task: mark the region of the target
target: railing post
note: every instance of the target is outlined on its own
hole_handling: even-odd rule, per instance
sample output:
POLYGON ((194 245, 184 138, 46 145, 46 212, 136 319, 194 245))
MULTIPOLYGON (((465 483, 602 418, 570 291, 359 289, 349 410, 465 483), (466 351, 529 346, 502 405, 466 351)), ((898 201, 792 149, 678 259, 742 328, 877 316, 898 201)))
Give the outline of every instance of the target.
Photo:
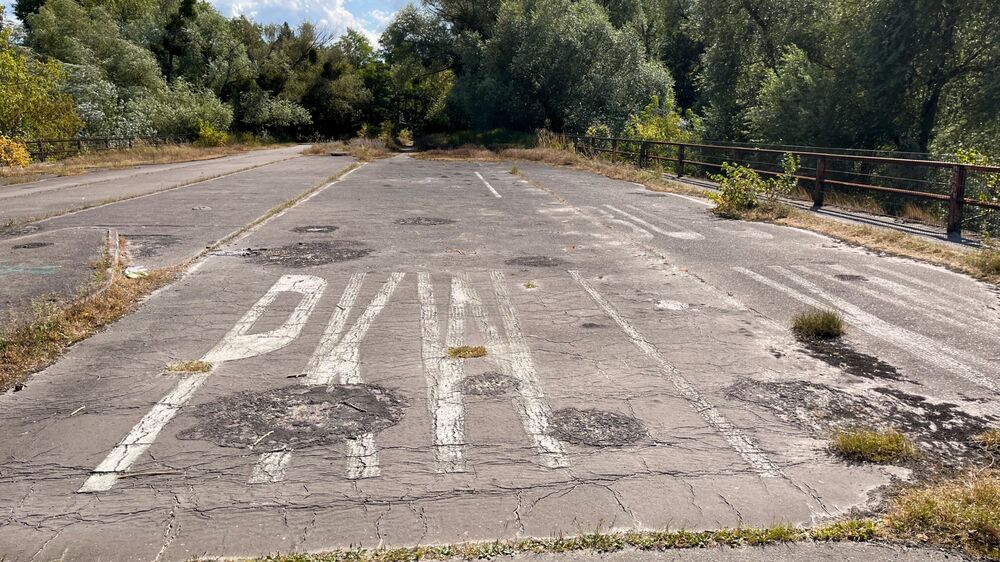
POLYGON ((44 142, 40 140, 38 142, 38 155, 39 161, 44 162, 46 158, 44 142))
POLYGON ((949 214, 947 228, 947 232, 950 237, 961 237, 961 231, 963 219, 965 193, 966 175, 966 167, 962 165, 957 165, 953 167, 952 186, 949 207, 949 214))
POLYGON ((675 171, 678 178, 682 178, 684 174, 685 158, 685 145, 677 145, 677 162, 675 171))
POLYGON ((639 153, 639 168, 645 168, 648 164, 648 143, 645 141, 641 141, 639 153))
POLYGON ((618 152, 619 146, 619 142, 617 138, 613 138, 612 141, 612 157, 611 159, 612 163, 617 163, 618 152))
POLYGON ((816 161, 815 182, 812 194, 813 204, 813 209, 818 209, 822 207, 824 203, 825 193, 825 184, 826 158, 818 157, 816 161))

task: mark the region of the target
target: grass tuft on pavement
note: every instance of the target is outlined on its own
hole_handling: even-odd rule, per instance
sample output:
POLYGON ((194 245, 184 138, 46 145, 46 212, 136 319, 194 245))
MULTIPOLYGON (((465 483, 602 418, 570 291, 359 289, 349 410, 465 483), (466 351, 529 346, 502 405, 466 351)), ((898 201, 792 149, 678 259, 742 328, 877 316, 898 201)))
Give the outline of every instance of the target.
POLYGON ((457 347, 450 347, 448 350, 448 357, 454 359, 477 358, 487 356, 487 350, 485 346, 459 346, 457 347))
POLYGON ((990 429, 973 436, 973 441, 981 447, 989 451, 1000 453, 1000 429, 990 429))
POLYGON ((304 155, 328 155, 332 153, 344 152, 349 154, 361 162, 367 162, 392 155, 393 153, 384 142, 374 139, 356 138, 346 142, 340 141, 314 144, 302 151, 304 155))
POLYGON ((166 366, 166 371, 173 373, 201 373, 211 371, 213 367, 212 363, 206 361, 196 360, 195 361, 179 362, 171 363, 166 366))
POLYGON ((828 340, 840 337, 846 332, 841 316, 834 310, 811 310, 796 314, 792 321, 792 331, 800 340, 828 340))
POLYGON ((895 430, 880 430, 864 428, 838 430, 832 437, 832 449, 839 456, 849 461, 877 463, 882 464, 914 459, 919 457, 919 450, 908 437, 895 430))

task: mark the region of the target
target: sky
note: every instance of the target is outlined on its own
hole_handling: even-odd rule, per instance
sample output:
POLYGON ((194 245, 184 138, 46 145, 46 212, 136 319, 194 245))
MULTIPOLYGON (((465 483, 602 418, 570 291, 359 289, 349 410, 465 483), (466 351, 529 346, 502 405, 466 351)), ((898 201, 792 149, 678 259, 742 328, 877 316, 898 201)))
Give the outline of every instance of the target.
POLYGON ((222 14, 228 17, 244 15, 255 21, 263 23, 280 23, 287 22, 293 26, 306 21, 314 23, 321 29, 338 36, 350 28, 363 32, 375 45, 382 31, 397 11, 407 4, 410 0, 209 0, 222 14))

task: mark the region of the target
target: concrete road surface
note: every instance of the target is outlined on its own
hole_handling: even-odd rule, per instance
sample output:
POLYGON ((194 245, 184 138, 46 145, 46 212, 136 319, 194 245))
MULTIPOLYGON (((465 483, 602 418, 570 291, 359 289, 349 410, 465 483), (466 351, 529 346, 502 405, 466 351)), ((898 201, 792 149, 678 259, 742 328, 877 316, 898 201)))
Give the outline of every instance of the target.
MULTIPOLYGON (((698 200, 648 192, 632 184, 543 165, 519 165, 524 176, 510 175, 509 165, 422 161, 400 156, 365 165, 197 263, 188 274, 147 301, 140 310, 76 347, 19 393, 0 396, 0 504, 0 551, 10 560, 183 560, 199 556, 244 556, 356 546, 396 546, 632 529, 703 529, 783 523, 809 526, 872 504, 879 488, 909 473, 905 468, 844 464, 827 451, 829 433, 839 425, 888 424, 909 432, 930 455, 955 463, 973 454, 964 446, 970 435, 997 421, 997 295, 983 285, 943 270, 853 249, 821 236, 782 227, 716 220, 698 200), (838 309, 848 322, 848 341, 837 346, 803 346, 787 330, 791 315, 809 307, 838 309), (196 360, 211 362, 210 372, 167 373, 168 363, 196 360)), ((225 193, 291 194, 344 164, 318 157, 274 164, 241 181, 160 199, 172 218, 155 232, 179 237, 178 256, 254 215, 225 193), (183 210, 201 203, 217 211, 209 221, 183 210)), ((67 216, 65 226, 131 225, 111 208, 104 214, 67 216)), ((128 214, 149 223, 157 210, 138 204, 128 214)))

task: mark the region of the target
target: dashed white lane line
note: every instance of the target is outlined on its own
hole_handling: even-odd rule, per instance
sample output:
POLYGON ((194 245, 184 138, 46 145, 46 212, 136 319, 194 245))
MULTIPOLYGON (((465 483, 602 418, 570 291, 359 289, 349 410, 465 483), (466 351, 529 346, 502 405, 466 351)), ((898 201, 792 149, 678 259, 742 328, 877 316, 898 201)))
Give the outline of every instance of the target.
POLYGON ((662 375, 670 381, 712 428, 716 430, 751 467, 755 472, 764 477, 781 477, 781 472, 759 446, 739 428, 734 425, 711 403, 671 364, 658 351, 635 327, 624 318, 616 308, 576 271, 568 271, 571 276, 621 329, 632 343, 657 364, 662 375))
POLYGON ((689 230, 668 220, 661 216, 644 210, 633 205, 627 205, 633 212, 637 212, 644 215, 651 220, 658 221, 663 224, 674 230, 674 237, 683 239, 700 240, 706 239, 702 234, 689 230))
POLYGON ((478 172, 474 172, 475 174, 489 190, 496 198, 502 198, 501 194, 497 192, 491 184, 478 172))
POLYGON ((603 205, 607 208, 625 217, 631 221, 648 229, 665 236, 678 239, 695 240, 704 239, 704 236, 696 233, 684 231, 667 231, 638 217, 611 205, 603 205))
MULTIPOLYGON (((916 276, 909 276, 890 268, 872 264, 864 264, 866 268, 897 279, 904 282, 909 283, 928 290, 933 294, 937 294, 941 292, 942 286, 920 278, 916 276)), ((983 306, 983 302, 974 298, 964 295, 951 293, 947 296, 951 299, 961 300, 973 308, 982 310, 983 306)), ((921 267, 937 267, 919 263, 912 264, 921 267)), ((959 275, 945 270, 944 271, 953 275, 959 275)))
POLYGON ((971 367, 944 353, 935 352, 961 353, 946 345, 921 335, 888 323, 877 317, 842 299, 829 295, 807 280, 784 268, 774 267, 776 271, 806 288, 817 297, 828 301, 830 306, 783 284, 743 267, 732 267, 734 271, 743 274, 804 304, 819 309, 828 308, 832 305, 846 315, 850 324, 867 333, 911 354, 929 364, 934 365, 993 392, 1000 392, 1000 385, 971 367))
MULTIPOLYGON (((287 275, 280 278, 256 304, 238 321, 234 327, 202 360, 213 363, 213 369, 223 362, 251 357, 271 352, 288 345, 301 331, 326 286, 326 281, 315 276, 287 275), (286 292, 300 293, 302 297, 287 320, 279 328, 260 334, 247 334, 249 330, 280 294, 286 292)), ((109 453, 105 459, 98 465, 78 491, 82 493, 106 491, 112 488, 121 474, 129 470, 132 465, 154 442, 159 433, 188 401, 209 376, 210 372, 190 375, 178 382, 174 389, 158 402, 109 453)))

